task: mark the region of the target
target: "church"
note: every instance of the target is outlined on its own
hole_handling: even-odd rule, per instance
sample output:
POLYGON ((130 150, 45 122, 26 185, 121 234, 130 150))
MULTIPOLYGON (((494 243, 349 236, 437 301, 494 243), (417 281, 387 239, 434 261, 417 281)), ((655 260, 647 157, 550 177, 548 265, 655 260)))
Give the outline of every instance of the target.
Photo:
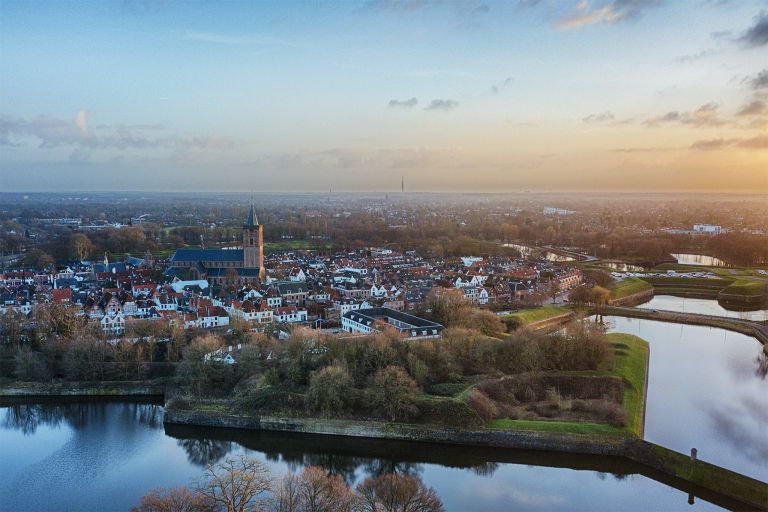
POLYGON ((175 253, 170 259, 171 266, 170 273, 187 274, 194 279, 204 279, 213 284, 256 284, 265 280, 263 234, 263 226, 258 221, 252 203, 247 218, 242 227, 242 249, 177 249, 175 253))

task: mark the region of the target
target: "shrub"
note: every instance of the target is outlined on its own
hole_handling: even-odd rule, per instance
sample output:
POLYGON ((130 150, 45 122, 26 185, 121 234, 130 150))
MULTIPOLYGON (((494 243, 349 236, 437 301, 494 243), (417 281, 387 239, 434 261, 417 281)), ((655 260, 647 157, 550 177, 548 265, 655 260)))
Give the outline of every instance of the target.
POLYGON ((399 366, 391 365, 378 371, 372 381, 372 391, 376 406, 383 408, 390 420, 395 421, 407 420, 418 412, 414 402, 418 389, 416 382, 399 366))
POLYGON ((469 406, 486 422, 498 416, 499 409, 495 402, 484 393, 477 389, 473 389, 470 393, 467 399, 469 406))
POLYGON ((426 390, 429 394, 438 396, 449 397, 453 396, 462 391, 467 387, 467 384, 462 382, 457 382, 455 383, 443 383, 435 384, 431 386, 426 390))
POLYGON ((346 370, 339 366, 328 366, 312 374, 308 391, 306 397, 306 404, 308 409, 313 412, 318 412, 324 415, 329 416, 344 410, 348 404, 348 400, 352 384, 352 379, 346 370))
POLYGON ((476 428, 482 426, 483 421, 477 413, 465 402, 457 399, 449 398, 441 398, 417 397, 414 403, 418 412, 418 420, 423 423, 436 424, 461 428, 476 428))
POLYGON ((605 398, 592 402, 591 407, 592 412, 601 420, 609 423, 615 426, 625 426, 628 420, 628 415, 622 406, 605 398))
POLYGON ((43 360, 43 355, 35 352, 26 347, 22 347, 17 350, 15 357, 15 365, 14 374, 17 379, 23 381, 36 381, 47 380, 49 373, 47 366, 43 360))

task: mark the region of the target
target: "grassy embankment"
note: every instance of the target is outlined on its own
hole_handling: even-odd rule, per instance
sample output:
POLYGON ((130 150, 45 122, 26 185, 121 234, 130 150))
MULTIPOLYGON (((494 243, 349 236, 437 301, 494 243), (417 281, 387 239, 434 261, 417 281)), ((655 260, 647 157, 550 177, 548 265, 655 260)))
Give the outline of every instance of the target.
POLYGON ((615 352, 615 365, 613 371, 601 372, 568 372, 573 375, 618 376, 624 381, 625 389, 622 404, 628 415, 628 420, 624 428, 600 423, 583 423, 539 420, 535 421, 503 419, 492 420, 488 428, 509 431, 528 431, 598 435, 625 436, 642 436, 644 410, 645 406, 646 373, 649 354, 649 347, 647 342, 633 335, 618 333, 613 333, 608 335, 615 352))
POLYGON ((711 298, 729 298, 736 301, 741 297, 745 300, 750 301, 768 294, 768 278, 758 273, 756 269, 742 268, 732 268, 697 266, 684 265, 667 263, 655 267, 652 271, 659 272, 674 271, 679 273, 698 272, 706 272, 714 274, 717 278, 685 278, 672 276, 668 277, 641 277, 653 285, 661 293, 707 296, 711 298))
POLYGON ((510 318, 515 319, 520 326, 524 326, 562 316, 571 314, 571 310, 564 307, 553 305, 548 305, 541 307, 518 311, 502 317, 503 319, 510 318))
POLYGON ((632 295, 650 290, 652 287, 649 283, 639 278, 629 277, 617 282, 612 291, 612 299, 621 299, 632 295))

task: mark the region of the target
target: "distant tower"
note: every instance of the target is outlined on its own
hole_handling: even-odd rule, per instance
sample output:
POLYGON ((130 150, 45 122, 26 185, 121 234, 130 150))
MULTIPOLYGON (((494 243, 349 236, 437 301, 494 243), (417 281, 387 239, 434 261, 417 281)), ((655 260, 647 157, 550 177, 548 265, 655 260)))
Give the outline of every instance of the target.
POLYGON ((264 281, 265 276, 263 242, 263 226, 259 224, 255 212, 252 201, 247 218, 243 226, 243 267, 251 269, 258 268, 260 280, 264 281))
POLYGON ((405 194, 404 193, 404 176, 401 176, 401 193, 405 194))

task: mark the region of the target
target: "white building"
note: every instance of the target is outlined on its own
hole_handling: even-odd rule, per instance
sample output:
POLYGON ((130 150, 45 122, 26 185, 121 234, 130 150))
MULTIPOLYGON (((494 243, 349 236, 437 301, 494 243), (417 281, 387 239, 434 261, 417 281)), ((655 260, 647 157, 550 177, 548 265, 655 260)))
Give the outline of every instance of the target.
POLYGON ((718 225, 704 224, 693 224, 693 230, 695 233, 710 234, 720 234, 723 232, 722 227, 718 225))

